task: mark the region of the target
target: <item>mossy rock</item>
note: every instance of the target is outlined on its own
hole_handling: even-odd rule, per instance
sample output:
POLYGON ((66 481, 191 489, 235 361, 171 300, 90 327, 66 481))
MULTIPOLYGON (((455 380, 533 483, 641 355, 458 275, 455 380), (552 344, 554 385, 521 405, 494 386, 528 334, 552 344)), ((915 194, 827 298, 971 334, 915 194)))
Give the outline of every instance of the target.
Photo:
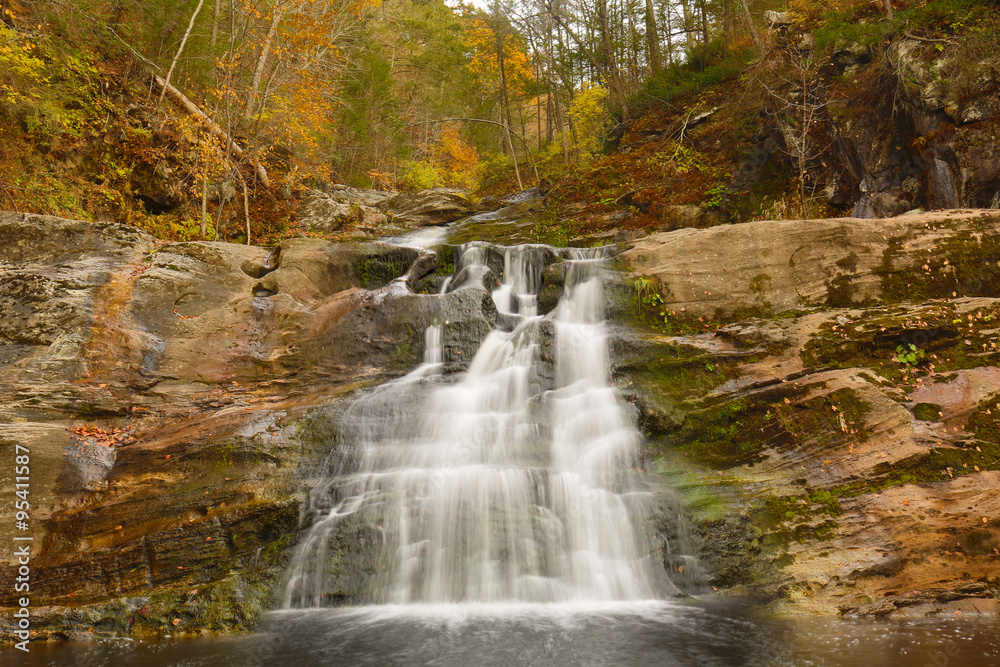
POLYGON ((915 418, 924 421, 938 421, 942 414, 942 408, 937 404, 921 402, 923 403, 918 403, 911 409, 915 418))

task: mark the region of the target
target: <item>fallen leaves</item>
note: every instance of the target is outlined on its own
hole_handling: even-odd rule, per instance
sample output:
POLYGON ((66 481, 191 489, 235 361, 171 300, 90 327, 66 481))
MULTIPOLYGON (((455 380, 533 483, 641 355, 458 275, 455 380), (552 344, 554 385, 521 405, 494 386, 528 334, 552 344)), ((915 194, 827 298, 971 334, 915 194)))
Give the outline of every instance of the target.
MULTIPOLYGON (((129 443, 134 439, 130 427, 120 428, 112 428, 104 429, 88 423, 81 426, 70 427, 68 430, 72 433, 80 440, 87 441, 86 444, 92 444, 110 447, 122 446, 129 443)), ((75 446, 79 446, 78 442, 75 446)))

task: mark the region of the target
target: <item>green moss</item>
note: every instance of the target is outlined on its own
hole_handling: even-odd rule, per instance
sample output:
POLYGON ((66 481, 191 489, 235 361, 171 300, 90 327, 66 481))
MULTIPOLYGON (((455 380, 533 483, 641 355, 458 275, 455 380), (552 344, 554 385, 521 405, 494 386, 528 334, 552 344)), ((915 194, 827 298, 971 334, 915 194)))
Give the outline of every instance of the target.
POLYGON ((438 264, 433 273, 442 277, 448 277, 453 275, 456 266, 455 262, 454 251, 451 246, 439 246, 434 248, 438 256, 438 264))
POLYGON ((626 375, 645 391, 668 398, 675 403, 691 399, 699 399, 716 387, 739 376, 738 366, 760 357, 714 355, 697 348, 686 345, 662 345, 648 353, 621 360, 616 372, 626 375))
POLYGON ((854 296, 854 289, 851 283, 852 277, 841 273, 826 283, 827 294, 826 305, 832 308, 848 308, 855 305, 854 296))
POLYGON ((838 268, 851 273, 855 273, 857 270, 858 255, 852 251, 848 256, 841 259, 836 262, 838 268))
POLYGON ((530 217, 514 220, 488 220, 465 222, 458 226, 448 238, 448 243, 459 244, 475 241, 484 241, 501 245, 527 244, 532 243, 549 245, 553 247, 567 247, 572 239, 579 234, 579 225, 576 220, 558 217, 554 211, 533 212, 530 217))
POLYGON ((931 403, 917 403, 912 410, 915 418, 924 421, 937 421, 941 418, 942 411, 939 405, 931 403))
POLYGON ((404 274, 409 263, 403 258, 390 253, 386 255, 367 255, 358 258, 353 268, 353 272, 362 287, 366 289, 374 289, 385 285, 404 274))
POLYGON ((769 449, 781 451, 805 447, 824 449, 839 446, 847 436, 845 428, 864 438, 868 431, 865 415, 871 407, 852 389, 846 388, 807 400, 803 398, 809 388, 783 385, 773 389, 690 412, 686 416, 680 429, 667 436, 663 444, 680 448, 695 463, 717 469, 727 469, 742 465, 752 465, 764 459, 769 449))
POLYGON ((772 281, 772 277, 766 273, 760 273, 750 280, 749 285, 750 291, 757 295, 759 299, 764 300, 771 287, 772 281))
POLYGON ((939 447, 894 463, 881 464, 875 467, 867 479, 851 481, 830 490, 839 497, 848 497, 879 492, 885 489, 910 483, 914 484, 939 482, 976 472, 976 466, 981 470, 1000 470, 1000 444, 980 442, 958 447, 939 447))
POLYGON ((681 448, 690 458, 692 462, 713 468, 726 469, 741 465, 751 465, 764 459, 767 448, 772 447, 780 449, 796 445, 794 437, 788 430, 786 418, 787 406, 778 404, 782 397, 793 396, 802 390, 790 387, 784 387, 761 394, 738 399, 706 408, 686 415, 681 429, 668 437, 667 443, 681 448))
POLYGON ((891 238, 883 253, 882 262, 875 272, 881 278, 882 298, 888 302, 910 302, 957 296, 1000 296, 1000 237, 977 229, 959 231, 941 241, 931 257, 914 259, 905 247, 906 237, 891 238))

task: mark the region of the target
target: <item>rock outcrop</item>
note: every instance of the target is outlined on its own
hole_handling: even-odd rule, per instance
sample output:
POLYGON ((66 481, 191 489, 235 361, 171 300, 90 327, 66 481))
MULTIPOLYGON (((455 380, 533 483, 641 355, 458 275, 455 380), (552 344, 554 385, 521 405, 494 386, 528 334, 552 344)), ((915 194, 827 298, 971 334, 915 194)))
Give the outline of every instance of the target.
POLYGON ((298 224, 306 231, 328 234, 350 226, 356 236, 376 237, 410 231, 423 227, 443 225, 473 214, 478 208, 462 191, 440 188, 403 193, 352 188, 336 184, 326 190, 310 190, 303 199, 298 212, 298 224))
POLYGON ((773 613, 919 617, 957 613, 995 615, 1000 611, 1000 498, 995 491, 1000 478, 1000 351, 996 338, 1000 309, 998 214, 973 211, 870 221, 851 220, 764 222, 661 234, 642 241, 623 256, 638 271, 629 287, 638 319, 652 329, 646 336, 625 336, 616 343, 618 384, 634 403, 657 469, 676 478, 699 515, 704 558, 717 587, 762 596, 773 613))
MULTIPOLYGON (((11 544, 14 534, 32 537, 30 594, 34 639, 248 630, 268 604, 296 530, 313 463, 327 453, 337 435, 328 418, 351 392, 414 367, 423 356, 423 332, 432 316, 446 316, 445 363, 462 366, 493 326, 497 316, 489 296, 497 277, 491 273, 442 295, 417 294, 412 288, 433 280, 436 265, 453 266, 450 248, 432 254, 375 244, 337 244, 315 239, 290 239, 271 250, 216 242, 162 243, 130 227, 20 214, 0 215, 0 446, 12 456, 16 445, 29 448, 31 513, 28 530, 19 532, 11 521, 0 527, 0 538, 11 544)), ((8 549, 0 559, 2 579, 11 581, 16 565, 8 549)), ((9 586, 0 597, 0 608, 15 606, 17 594, 9 586)), ((13 639, 10 613, 3 613, 0 637, 13 639)), ((13 490, 13 465, 0 472, 0 485, 13 490)))
MULTIPOLYGON (((834 50, 833 61, 841 81, 846 83, 842 100, 832 96, 823 102, 824 108, 806 151, 809 177, 831 205, 856 217, 873 218, 897 215, 913 209, 988 208, 1000 207, 1000 145, 996 140, 1000 126, 1000 81, 990 53, 973 49, 974 36, 964 49, 953 44, 942 54, 943 43, 902 36, 876 58, 875 46, 842 40, 834 50), (864 103, 853 96, 869 98, 864 103), (971 57, 979 62, 962 62, 971 57)), ((799 141, 797 133, 786 129, 779 143, 792 147, 799 141)), ((809 34, 799 35, 798 52, 812 50, 800 44, 809 34)), ((788 97, 795 106, 795 90, 788 90, 788 97)), ((797 154, 797 148, 787 148, 787 153, 797 154)))
POLYGON ((995 294, 1000 280, 1000 246, 995 238, 1000 226, 1000 213, 989 211, 962 212, 946 211, 875 220, 837 219, 798 221, 761 221, 699 230, 685 229, 641 239, 621 257, 639 275, 655 279, 667 307, 683 317, 725 320, 736 314, 774 315, 796 309, 820 306, 847 307, 957 296, 982 296, 995 294))

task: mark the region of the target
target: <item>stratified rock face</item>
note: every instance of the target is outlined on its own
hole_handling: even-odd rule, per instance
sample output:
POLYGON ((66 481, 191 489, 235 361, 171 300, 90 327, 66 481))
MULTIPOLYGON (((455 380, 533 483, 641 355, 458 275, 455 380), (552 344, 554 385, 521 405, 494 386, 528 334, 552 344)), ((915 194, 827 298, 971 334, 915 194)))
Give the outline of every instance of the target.
POLYGON ((798 221, 761 221, 701 230, 685 229, 641 239, 622 258, 639 275, 655 279, 667 307, 680 317, 726 319, 736 314, 770 315, 801 308, 820 306, 844 307, 961 295, 974 296, 1000 296, 1000 247, 996 235, 1000 230, 1000 213, 987 211, 963 213, 954 211, 917 214, 881 220, 837 219, 798 221))
MULTIPOLYGON (((336 244, 314 239, 288 239, 272 251, 222 242, 161 243, 133 228, 30 215, 0 214, 0 449, 9 463, 18 444, 30 450, 30 529, 19 532, 11 521, 0 526, 0 539, 11 545, 14 534, 32 537, 30 597, 36 638, 97 635, 218 632, 250 628, 268 600, 298 526, 300 504, 310 483, 311 465, 328 451, 337 436, 331 419, 350 392, 413 367, 423 358, 423 333, 432 316, 445 316, 444 362, 461 366, 497 321, 489 294, 497 279, 492 273, 444 295, 416 294, 412 288, 431 279, 439 261, 437 254, 373 244, 336 244)), ((9 549, 0 556, 0 578, 10 581, 17 566, 9 549)), ((13 464, 0 469, 0 487, 14 489, 13 464)), ((8 586, 0 596, 0 608, 13 606, 19 596, 8 586)), ((10 613, 3 612, 0 638, 11 639, 10 613)))
POLYGON ((998 216, 955 212, 890 220, 770 222, 662 234, 643 241, 624 256, 639 272, 632 280, 638 319, 659 332, 618 340, 616 379, 634 403, 658 470, 685 473, 692 500, 701 515, 704 557, 718 587, 764 595, 774 613, 922 616, 1000 613, 1000 378, 997 324, 1000 320, 998 216))

